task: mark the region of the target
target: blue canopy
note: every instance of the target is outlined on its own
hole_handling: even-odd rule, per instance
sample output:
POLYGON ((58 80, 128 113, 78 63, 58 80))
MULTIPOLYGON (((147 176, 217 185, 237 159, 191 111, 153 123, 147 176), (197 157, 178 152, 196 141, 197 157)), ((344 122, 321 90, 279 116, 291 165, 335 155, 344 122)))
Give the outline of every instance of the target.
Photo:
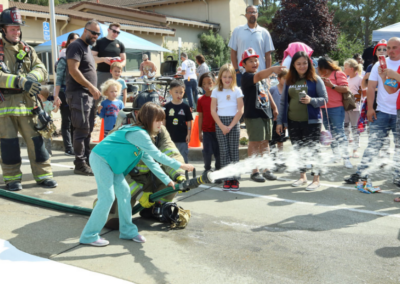
MULTIPOLYGON (((171 52, 170 51, 158 45, 134 35, 126 32, 122 30, 120 34, 117 39, 124 44, 126 52, 145 51, 167 52, 171 52)), ((37 53, 47 52, 51 52, 51 40, 41 44, 34 48, 37 53)), ((62 42, 67 40, 70 33, 76 33, 82 35, 84 28, 82 28, 77 30, 69 32, 61 36, 57 37, 57 45, 61 46, 62 42)), ((100 34, 99 39, 108 35, 108 26, 100 23, 100 34)))

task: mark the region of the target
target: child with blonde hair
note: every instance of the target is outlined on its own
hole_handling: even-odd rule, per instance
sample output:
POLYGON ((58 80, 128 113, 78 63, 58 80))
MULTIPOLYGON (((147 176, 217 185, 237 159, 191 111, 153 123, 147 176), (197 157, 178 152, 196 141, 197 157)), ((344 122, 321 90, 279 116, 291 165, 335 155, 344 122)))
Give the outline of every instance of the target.
POLYGON ((125 80, 121 78, 123 67, 121 62, 113 62, 110 67, 110 71, 112 75, 112 78, 121 84, 121 89, 119 94, 118 99, 123 102, 124 106, 126 105, 127 99, 127 86, 125 80))
POLYGON ((115 125, 118 114, 120 110, 124 107, 123 102, 118 99, 119 94, 121 93, 122 85, 114 79, 109 79, 101 85, 101 94, 108 99, 103 100, 98 108, 97 112, 100 117, 104 119, 104 139, 108 135, 109 131, 111 131, 115 125))
POLYGON ((345 111, 345 119, 344 123, 345 133, 350 142, 350 133, 353 138, 353 158, 358 158, 359 154, 356 152, 359 147, 359 139, 360 133, 358 129, 358 122, 361 112, 361 108, 363 100, 362 88, 361 86, 362 82, 362 78, 363 65, 358 63, 355 59, 347 59, 344 63, 344 73, 349 77, 347 78, 348 82, 350 91, 355 95, 356 101, 356 108, 353 110, 345 111))
MULTIPOLYGON (((211 100, 211 114, 216 124, 216 134, 219 146, 221 169, 231 163, 239 162, 239 146, 240 130, 239 121, 243 113, 243 95, 241 89, 237 87, 236 80, 236 72, 234 67, 230 64, 226 64, 221 67, 219 73, 216 88, 212 91, 211 100)), ((239 182, 237 177, 229 177, 224 179, 223 190, 227 191, 231 190, 235 191, 239 190, 239 182)))

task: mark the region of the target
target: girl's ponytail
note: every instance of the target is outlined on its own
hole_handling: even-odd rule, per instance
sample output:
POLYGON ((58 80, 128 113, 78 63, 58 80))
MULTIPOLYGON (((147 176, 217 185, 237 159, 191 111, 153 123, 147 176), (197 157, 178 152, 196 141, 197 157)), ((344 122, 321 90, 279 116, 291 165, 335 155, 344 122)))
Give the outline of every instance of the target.
POLYGON ((357 72, 359 76, 361 76, 363 71, 363 64, 360 64, 359 62, 357 72))
POLYGON ((358 74, 360 76, 362 75, 363 67, 363 65, 358 63, 355 59, 347 59, 344 63, 344 65, 347 64, 349 65, 349 67, 354 69, 358 74))

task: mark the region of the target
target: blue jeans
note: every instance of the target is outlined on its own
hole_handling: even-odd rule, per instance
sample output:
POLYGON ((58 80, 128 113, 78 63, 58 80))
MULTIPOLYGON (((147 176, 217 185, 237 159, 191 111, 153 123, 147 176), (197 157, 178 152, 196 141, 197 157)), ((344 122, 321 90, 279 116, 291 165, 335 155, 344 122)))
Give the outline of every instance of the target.
MULTIPOLYGON (((151 84, 149 85, 146 84, 142 85, 142 91, 145 91, 149 89, 154 90, 156 89, 155 84, 151 84)), ((155 79, 155 77, 154 77, 150 79, 147 79, 147 81, 154 81, 155 79)))
POLYGON ((240 73, 236 74, 236 79, 238 88, 239 87, 241 87, 241 83, 242 73, 238 72, 240 73))
MULTIPOLYGON (((369 133, 368 140, 368 145, 364 152, 360 165, 357 168, 357 173, 360 175, 365 175, 369 174, 364 170, 368 169, 369 165, 372 161, 374 157, 378 157, 378 154, 382 147, 385 139, 389 134, 391 129, 397 142, 396 136, 397 138, 396 129, 397 115, 393 115, 381 112, 376 112, 377 119, 370 123, 369 133)), ((397 151, 394 155, 395 159, 398 154, 397 151)), ((399 171, 395 169, 396 174, 399 171)), ((399 143, 395 143, 396 145, 399 143)))
POLYGON ((185 88, 185 96, 188 100, 189 102, 189 106, 194 109, 197 104, 197 95, 198 97, 197 84, 198 86, 197 80, 191 79, 190 81, 186 80, 184 80, 185 88))
POLYGON ((184 162, 187 163, 188 163, 188 143, 184 142, 175 142, 174 141, 175 145, 184 159, 184 162))
POLYGON ((138 235, 138 227, 132 223, 132 212, 130 188, 125 178, 124 174, 114 174, 110 167, 100 156, 93 152, 92 152, 89 158, 91 167, 98 187, 98 200, 84 229, 80 237, 80 243, 87 244, 97 241, 100 237, 100 232, 106 223, 106 222, 116 195, 118 203, 119 223, 120 239, 132 239, 138 235))
POLYGON ((326 130, 330 130, 332 135, 333 140, 331 144, 331 147, 334 154, 336 157, 338 154, 338 158, 349 158, 348 141, 344 131, 345 111, 343 106, 339 107, 329 108, 327 110, 329 118, 329 122, 330 128, 329 128, 328 124, 328 120, 325 109, 321 109, 323 116, 323 123, 326 130))

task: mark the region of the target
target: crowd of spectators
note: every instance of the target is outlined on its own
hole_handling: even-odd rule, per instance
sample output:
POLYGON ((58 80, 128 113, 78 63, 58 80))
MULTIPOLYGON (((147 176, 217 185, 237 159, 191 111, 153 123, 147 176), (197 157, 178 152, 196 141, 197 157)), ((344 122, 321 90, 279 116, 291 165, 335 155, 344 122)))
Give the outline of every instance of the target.
MULTIPOLYGON (((149 149, 150 156, 159 159, 175 168, 193 169, 189 164, 188 145, 190 141, 193 117, 192 112, 197 110, 199 117, 199 138, 203 145, 204 166, 206 171, 212 170, 211 161, 214 155, 216 171, 239 160, 240 121, 243 119, 248 137, 248 156, 269 155, 270 145, 277 146, 278 152, 282 153, 287 129, 294 151, 300 153, 298 168, 301 177, 291 185, 311 191, 319 188, 322 169, 319 161, 321 134, 323 128, 331 133, 332 164, 342 160, 345 168, 354 168, 349 158, 357 158, 360 145, 360 122, 363 118, 369 121, 368 145, 356 172, 344 180, 349 184, 368 179, 368 168, 372 160, 389 140, 389 131, 398 136, 396 129, 399 119, 400 104, 398 99, 399 89, 387 80, 399 81, 400 77, 397 73, 400 66, 400 38, 379 41, 374 50, 374 60, 364 73, 362 57, 359 53, 346 60, 342 69, 328 56, 319 57, 316 69, 311 58, 313 50, 302 42, 291 43, 285 52, 282 66, 271 67, 271 52, 275 49, 269 32, 257 24, 257 8, 249 5, 246 9, 247 24, 235 28, 229 43, 231 50, 231 63, 223 65, 216 77, 210 70, 203 55, 197 55, 195 61, 190 60, 185 52, 181 53, 182 66, 180 70, 183 80, 174 80, 168 89, 173 99, 165 105, 163 115, 157 107, 149 115, 155 121, 139 122, 145 128, 158 129, 156 123, 162 120, 186 164, 176 164, 172 161, 160 157, 149 149), (344 110, 343 94, 353 93, 356 103, 355 109, 344 110), (377 59, 381 55, 386 56, 387 69, 382 68, 377 59), (278 84, 271 88, 269 79, 273 74, 277 75, 278 84), (311 168, 312 182, 308 182, 306 172, 311 168), (202 93, 198 94, 198 87, 202 88, 202 93), (185 105, 184 96, 189 101, 185 105)), ((120 25, 116 23, 110 24, 107 37, 97 40, 101 29, 96 21, 89 21, 80 37, 76 34, 70 35, 57 66, 57 82, 55 90, 55 104, 61 108, 62 118, 62 131, 66 154, 75 155, 75 174, 93 175, 92 162, 114 163, 98 153, 95 158, 91 159, 89 144, 96 114, 105 119, 105 137, 114 126, 118 112, 127 104, 126 82, 120 78, 126 60, 125 47, 117 38, 120 32, 120 25), (106 99, 101 102, 101 93, 106 99)), ((278 179, 271 168, 253 168, 250 177, 255 183, 278 179)), ((146 53, 140 66, 141 77, 150 80, 154 80, 157 69, 146 53)), ((242 176, 231 176, 222 178, 223 190, 240 191, 239 182, 242 176)), ((89 233, 90 227, 101 229, 99 220, 89 221, 82 237, 86 243, 98 242, 89 233)), ((399 145, 395 142, 394 184, 400 187, 400 176, 398 151, 399 145)), ((129 238, 136 234, 138 243, 146 241, 133 228, 129 238)), ((131 138, 121 143, 135 144, 131 138)), ((100 187, 106 186, 96 178, 100 187)), ((99 174, 104 170, 96 165, 99 174)), ((108 141, 117 141, 114 135, 108 141)))

